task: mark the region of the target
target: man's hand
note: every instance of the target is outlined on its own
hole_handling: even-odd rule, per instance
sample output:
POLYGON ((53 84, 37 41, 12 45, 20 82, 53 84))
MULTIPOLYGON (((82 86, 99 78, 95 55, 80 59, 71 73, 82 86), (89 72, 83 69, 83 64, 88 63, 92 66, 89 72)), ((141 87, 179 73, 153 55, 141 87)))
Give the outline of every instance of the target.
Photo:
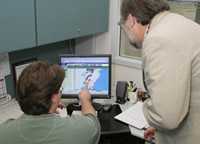
POLYGON ((88 90, 86 89, 82 89, 84 90, 81 90, 79 94, 79 98, 81 103, 84 102, 91 102, 91 96, 88 90))
POLYGON ((146 93, 146 92, 140 89, 138 89, 137 92, 137 96, 138 100, 143 101, 146 99, 146 95, 145 97, 146 93))
POLYGON ((144 133, 144 138, 149 141, 152 141, 153 138, 154 140, 156 129, 152 127, 150 127, 146 129, 144 133))
POLYGON ((88 90, 86 89, 84 89, 80 91, 79 96, 80 101, 82 110, 81 110, 83 114, 91 114, 96 115, 96 113, 91 103, 91 96, 88 90))

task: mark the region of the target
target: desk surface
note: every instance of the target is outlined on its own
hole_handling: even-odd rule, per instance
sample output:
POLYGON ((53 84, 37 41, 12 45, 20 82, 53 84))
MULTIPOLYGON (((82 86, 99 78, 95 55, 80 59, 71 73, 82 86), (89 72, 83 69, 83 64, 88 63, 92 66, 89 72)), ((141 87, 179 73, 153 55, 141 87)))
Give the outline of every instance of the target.
POLYGON ((128 125, 119 121, 113 118, 117 115, 122 112, 120 107, 118 106, 120 105, 113 105, 111 109, 112 110, 107 111, 103 111, 98 113, 98 118, 100 122, 101 126, 101 134, 103 135, 112 134, 129 133, 130 133, 130 131, 128 125))

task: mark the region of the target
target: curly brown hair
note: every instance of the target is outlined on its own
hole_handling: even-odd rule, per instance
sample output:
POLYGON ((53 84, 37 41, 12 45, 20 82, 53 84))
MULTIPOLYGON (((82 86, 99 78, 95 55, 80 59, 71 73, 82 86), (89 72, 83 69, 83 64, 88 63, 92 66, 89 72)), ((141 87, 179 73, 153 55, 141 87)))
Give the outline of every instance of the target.
POLYGON ((20 76, 18 81, 17 84, 17 96, 16 98, 23 112, 30 115, 35 115, 46 114, 48 113, 52 103, 51 100, 52 94, 58 93, 65 75, 64 70, 58 65, 50 65, 46 62, 42 61, 38 61, 31 64, 27 67, 24 70, 20 76))

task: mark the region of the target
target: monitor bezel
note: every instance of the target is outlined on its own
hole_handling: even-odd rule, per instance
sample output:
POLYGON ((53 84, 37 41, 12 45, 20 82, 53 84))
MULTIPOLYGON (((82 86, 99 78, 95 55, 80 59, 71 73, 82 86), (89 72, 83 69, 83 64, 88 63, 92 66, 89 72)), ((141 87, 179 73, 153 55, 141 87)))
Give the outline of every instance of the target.
MULTIPOLYGON (((108 54, 92 55, 72 55, 66 54, 63 54, 59 55, 59 64, 61 67, 61 59, 62 57, 66 57, 71 58, 69 57, 76 58, 81 58, 88 57, 90 58, 95 57, 99 58, 97 57, 104 57, 108 58, 109 70, 109 74, 108 95, 106 94, 107 95, 101 94, 92 94, 91 98, 94 99, 109 99, 111 98, 111 94, 112 78, 112 55, 108 54)), ((62 94, 61 98, 66 99, 77 99, 79 98, 78 94, 62 94)))

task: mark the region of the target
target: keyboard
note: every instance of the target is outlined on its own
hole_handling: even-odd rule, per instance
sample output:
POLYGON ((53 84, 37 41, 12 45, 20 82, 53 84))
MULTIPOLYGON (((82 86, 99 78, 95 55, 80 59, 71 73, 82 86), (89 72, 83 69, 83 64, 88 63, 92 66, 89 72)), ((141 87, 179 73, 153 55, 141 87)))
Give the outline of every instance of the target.
MULTIPOLYGON (((71 115, 73 111, 80 111, 81 109, 81 105, 78 103, 72 103, 67 106, 67 111, 68 115, 71 115)), ((104 105, 97 103, 92 103, 93 106, 96 111, 99 112, 103 110, 104 105)))

